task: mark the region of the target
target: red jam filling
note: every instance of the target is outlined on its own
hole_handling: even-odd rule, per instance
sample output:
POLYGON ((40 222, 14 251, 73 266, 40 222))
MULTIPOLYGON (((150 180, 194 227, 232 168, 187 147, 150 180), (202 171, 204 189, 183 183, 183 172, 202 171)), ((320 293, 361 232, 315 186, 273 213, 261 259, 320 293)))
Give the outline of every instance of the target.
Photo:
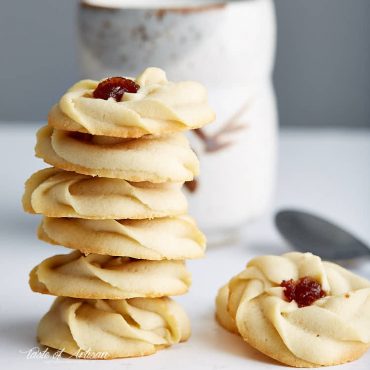
POLYGON ((122 77, 112 77, 104 80, 100 82, 96 88, 93 93, 93 97, 99 99, 107 100, 110 98, 114 98, 117 102, 121 101, 121 100, 125 92, 132 93, 136 93, 141 87, 133 81, 122 77))
POLYGON ((309 306, 319 299, 326 296, 326 292, 324 291, 319 283, 313 279, 309 277, 303 277, 296 281, 292 280, 283 280, 280 286, 285 288, 284 290, 284 294, 287 301, 290 302, 294 300, 297 303, 298 307, 304 307, 309 306))

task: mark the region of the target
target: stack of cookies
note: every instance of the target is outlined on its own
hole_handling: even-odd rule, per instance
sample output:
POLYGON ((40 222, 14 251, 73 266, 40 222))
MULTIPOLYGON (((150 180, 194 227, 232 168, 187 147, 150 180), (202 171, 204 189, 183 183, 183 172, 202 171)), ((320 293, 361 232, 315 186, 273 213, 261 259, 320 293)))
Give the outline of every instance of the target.
POLYGON ((187 203, 181 189, 184 182, 190 181, 198 174, 199 164, 183 132, 201 127, 214 119, 214 113, 209 107, 205 88, 198 83, 189 81, 174 83, 168 81, 164 72, 156 68, 149 68, 135 79, 115 77, 100 81, 83 80, 72 87, 50 111, 47 126, 40 129, 37 136, 36 155, 52 166, 36 173, 27 181, 23 200, 24 210, 44 216, 38 231, 41 240, 73 249, 72 253, 48 258, 33 269, 30 275, 30 285, 33 291, 58 296, 50 310, 39 323, 38 336, 40 343, 79 357, 100 358, 132 357, 151 354, 164 347, 186 340, 190 334, 189 321, 183 309, 168 296, 185 294, 190 286, 191 278, 183 260, 202 257, 205 249, 205 238, 191 218, 186 215, 187 203))

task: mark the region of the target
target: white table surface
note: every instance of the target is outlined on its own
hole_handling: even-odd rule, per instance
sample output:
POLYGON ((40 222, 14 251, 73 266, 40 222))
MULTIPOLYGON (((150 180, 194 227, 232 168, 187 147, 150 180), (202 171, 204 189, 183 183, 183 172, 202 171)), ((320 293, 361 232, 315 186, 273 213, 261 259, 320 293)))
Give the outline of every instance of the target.
MULTIPOLYGON (((153 370, 212 369, 216 370, 231 369, 272 369, 287 368, 268 359, 244 343, 237 336, 230 334, 218 326, 214 320, 214 301, 217 289, 233 275, 240 271, 248 260, 255 255, 270 253, 279 254, 289 250, 273 228, 272 212, 259 221, 245 227, 242 241, 232 245, 209 248, 205 259, 187 263, 193 274, 193 285, 188 295, 177 298, 185 307, 191 318, 193 333, 191 338, 187 343, 176 345, 155 355, 143 358, 106 361, 27 359, 25 352, 36 345, 35 336, 36 324, 49 307, 53 298, 31 292, 27 284, 29 271, 44 258, 66 250, 58 247, 50 246, 37 240, 35 231, 40 217, 23 214, 20 203, 25 179, 33 172, 45 166, 41 161, 33 157, 36 124, 0 124, 0 146, 2 166, 1 179, 0 227, 1 261, 0 338, 0 365, 2 369, 118 369, 153 370)), ((346 226, 357 234, 365 241, 370 242, 370 131, 291 131, 282 131, 280 138, 280 156, 279 173, 274 210, 283 207, 294 206, 316 211, 346 226)), ((342 369, 370 369, 370 352, 361 359, 351 364, 342 365, 342 369)), ((350 267, 370 278, 370 261, 365 261, 350 267)))

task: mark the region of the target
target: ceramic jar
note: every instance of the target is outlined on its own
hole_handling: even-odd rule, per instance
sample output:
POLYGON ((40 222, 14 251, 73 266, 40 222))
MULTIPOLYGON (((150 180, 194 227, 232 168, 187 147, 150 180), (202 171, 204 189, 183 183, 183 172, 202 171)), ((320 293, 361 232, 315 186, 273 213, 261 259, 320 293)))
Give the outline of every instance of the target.
POLYGON ((241 226, 263 214, 269 206, 274 186, 276 156, 277 120, 274 93, 271 80, 275 49, 275 14, 272 0, 206 1, 192 1, 86 0, 80 4, 78 19, 79 27, 79 59, 83 77, 100 79, 107 76, 116 75, 134 76, 148 66, 164 68, 170 80, 198 80, 208 88, 210 101, 217 114, 216 122, 202 129, 189 133, 189 138, 201 162, 201 175, 194 182, 186 184, 191 213, 212 241, 235 235, 241 226))

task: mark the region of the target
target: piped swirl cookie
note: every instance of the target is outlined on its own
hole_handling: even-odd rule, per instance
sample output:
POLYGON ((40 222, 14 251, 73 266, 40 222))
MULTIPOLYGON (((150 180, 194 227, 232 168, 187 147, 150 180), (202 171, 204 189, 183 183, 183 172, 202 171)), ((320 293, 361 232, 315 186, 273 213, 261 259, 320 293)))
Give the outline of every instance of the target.
POLYGON ((94 254, 84 255, 78 250, 66 255, 57 255, 44 260, 31 271, 29 284, 32 290, 40 293, 61 296, 92 299, 119 299, 139 297, 158 297, 170 295, 178 295, 186 293, 191 283, 191 277, 183 261, 156 261, 138 260, 121 257, 114 257, 94 254))
POLYGON ((205 248, 205 238, 191 218, 187 216, 179 216, 170 218, 158 218, 151 220, 92 220, 72 218, 54 218, 44 217, 38 231, 39 238, 51 244, 57 244, 79 250, 86 254, 92 253, 115 256, 124 256, 138 259, 155 260, 161 260, 165 259, 176 260, 199 258, 203 256, 205 248))
POLYGON ((137 86, 132 90, 126 89, 124 95, 119 97, 119 102, 111 95, 106 98, 94 98, 94 92, 102 82, 90 80, 83 80, 71 87, 49 113, 48 121, 49 125, 58 129, 92 134, 93 135, 112 136, 126 138, 136 138, 147 134, 162 135, 201 127, 214 120, 214 113, 208 104, 206 89, 201 84, 192 81, 178 82, 171 82, 167 80, 165 72, 157 68, 148 68, 132 82, 137 86))
POLYGON ((230 331, 239 333, 245 341, 263 353, 287 365, 298 367, 312 367, 336 365, 358 359, 370 346, 370 282, 333 263, 321 261, 320 258, 309 253, 298 253, 294 252, 279 256, 268 256, 258 257, 250 261, 245 269, 220 290, 216 302, 216 316, 220 324, 230 331))
POLYGON ((165 136, 156 137, 148 135, 137 139, 127 139, 103 136, 95 136, 73 132, 59 130, 45 125, 37 132, 37 143, 35 149, 36 155, 48 163, 58 168, 87 175, 121 179, 135 182, 148 181, 153 183, 172 182, 182 182, 192 180, 199 172, 199 161, 192 150, 186 137, 182 134, 172 134, 165 136))
POLYGON ((181 191, 182 183, 172 183, 154 184, 149 182, 131 183, 121 179, 116 179, 93 177, 65 171, 54 168, 47 168, 33 174, 26 183, 23 199, 23 206, 26 212, 43 214, 49 217, 67 217, 91 219, 139 219, 180 215, 186 212, 187 206, 186 198, 181 191))
POLYGON ((189 320, 181 306, 167 297, 159 298, 136 298, 124 300, 89 300, 59 297, 55 301, 50 310, 39 323, 37 336, 41 344, 57 349, 64 349, 64 352, 76 357, 90 359, 104 359, 133 357, 153 354, 158 350, 183 341, 187 340, 190 335, 190 327, 189 320))

